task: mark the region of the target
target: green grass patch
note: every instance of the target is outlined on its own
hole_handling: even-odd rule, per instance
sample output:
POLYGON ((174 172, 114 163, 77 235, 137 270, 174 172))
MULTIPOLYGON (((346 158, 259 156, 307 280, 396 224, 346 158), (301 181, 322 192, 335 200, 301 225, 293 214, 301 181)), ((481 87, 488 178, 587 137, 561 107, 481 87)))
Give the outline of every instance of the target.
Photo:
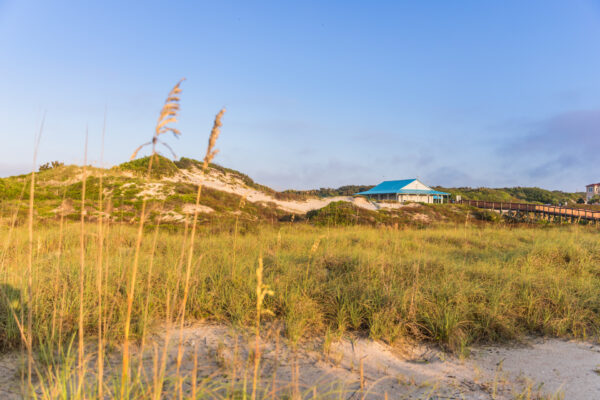
MULTIPOLYGON (((178 168, 173 161, 165 157, 159 155, 155 155, 152 164, 151 173, 151 177, 155 178, 159 178, 167 176, 173 176, 178 172, 178 168)), ((149 167, 150 157, 148 156, 120 164, 117 168, 119 170, 132 172, 140 176, 147 176, 149 167)))
MULTIPOLYGON (((209 319, 251 326, 255 317, 255 270, 259 255, 263 253, 266 281, 276 293, 264 305, 275 314, 269 319, 283 321, 287 337, 296 342, 328 331, 352 332, 391 342, 404 338, 436 343, 447 349, 460 352, 472 344, 509 341, 528 335, 587 338, 597 337, 600 326, 600 247, 596 231, 588 227, 519 228, 487 225, 467 227, 463 224, 420 229, 385 229, 361 226, 316 227, 300 223, 273 228, 263 224, 246 231, 215 230, 217 219, 200 226, 191 277, 187 313, 187 321, 209 319)), ((55 223, 37 225, 33 309, 35 342, 56 341, 50 334, 59 325, 65 339, 75 334, 79 299, 77 290, 63 290, 75 286, 79 278, 79 223, 67 224, 61 235, 55 223), (67 305, 58 321, 57 310, 67 305)), ((149 313, 150 325, 164 320, 168 292, 176 298, 174 308, 182 298, 180 254, 183 232, 166 225, 161 228, 156 248, 152 248, 152 240, 143 240, 134 306, 133 334, 139 335, 143 325, 141 317, 146 298, 151 298, 149 313), (149 267, 152 254, 155 258, 151 276, 149 267), (149 292, 145 284, 149 279, 151 283, 149 292)), ((105 254, 107 280, 105 306, 113 311, 108 317, 106 334, 116 340, 122 334, 125 299, 123 275, 133 256, 136 228, 125 225, 113 225, 105 233, 105 245, 110 251, 105 254)), ((13 234, 0 284, 17 294, 25 293, 22 267, 27 261, 27 228, 19 225, 13 234)), ((84 298, 86 331, 93 336, 96 317, 95 271, 91 267, 86 272, 84 298)), ((0 346, 6 350, 19 346, 19 336, 7 310, 8 304, 0 304, 0 346)), ((86 228, 86 265, 95 266, 98 242, 94 223, 86 228)), ((6 243, 8 231, 4 226, 0 232, 0 239, 6 243)))

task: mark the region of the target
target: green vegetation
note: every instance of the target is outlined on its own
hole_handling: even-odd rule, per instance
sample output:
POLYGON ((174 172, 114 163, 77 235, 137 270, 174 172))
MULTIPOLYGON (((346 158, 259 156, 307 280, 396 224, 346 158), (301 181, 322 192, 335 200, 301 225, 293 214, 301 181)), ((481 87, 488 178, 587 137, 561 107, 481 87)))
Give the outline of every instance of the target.
MULTIPOLYGON (((100 175, 102 174, 103 201, 110 211, 109 218, 111 222, 122 222, 133 223, 137 221, 144 194, 150 190, 149 208, 155 212, 151 215, 151 220, 155 220, 158 216, 174 212, 172 220, 162 223, 183 225, 185 215, 191 212, 185 207, 195 204, 197 185, 188 182, 166 181, 159 177, 170 176, 179 171, 173 162, 159 156, 158 163, 153 162, 153 170, 158 165, 156 173, 149 179, 145 178, 149 158, 145 158, 122 164, 109 170, 89 169, 86 181, 86 209, 91 220, 97 218, 100 195, 100 175), (135 177, 125 176, 121 171, 135 172, 135 177)), ((58 166, 49 170, 45 170, 36 176, 34 214, 41 220, 58 220, 62 214, 69 219, 78 220, 80 216, 83 184, 81 180, 82 168, 74 166, 58 166)), ((229 225, 233 226, 237 220, 240 229, 245 230, 263 222, 275 223, 286 214, 274 207, 245 202, 240 209, 241 196, 204 187, 201 205, 208 207, 215 213, 201 213, 200 224, 222 227, 229 225)), ((15 177, 0 179, 0 217, 9 218, 19 209, 18 220, 23 222, 27 215, 27 200, 30 178, 29 174, 15 177)))
MULTIPOLYGON (((151 173, 151 178, 158 178, 172 176, 180 171, 173 161, 165 157, 155 154, 152 166, 151 173)), ((129 171, 141 176, 146 176, 148 171, 150 157, 148 156, 120 164, 117 168, 123 171, 129 171)))
POLYGON ((590 197, 589 203, 592 204, 599 204, 600 202, 600 196, 598 195, 594 195, 591 199, 590 197))
POLYGON ((331 203, 321 209, 309 211, 307 215, 308 220, 314 224, 320 226, 326 226, 341 227, 361 224, 364 225, 373 225, 386 222, 393 223, 393 218, 386 219, 385 214, 374 211, 365 210, 354 206, 347 202, 340 201, 331 203))
POLYGON ((51 161, 53 162, 48 162, 41 165, 40 164, 39 171, 40 172, 41 172, 55 168, 57 168, 65 165, 64 164, 64 163, 57 161, 51 161))
POLYGON ((534 187, 525 187, 503 188, 496 189, 488 188, 470 188, 466 187, 452 188, 436 187, 435 189, 451 193, 454 199, 458 194, 465 200, 477 200, 503 202, 522 202, 548 204, 556 205, 561 204, 574 204, 585 194, 581 193, 570 193, 559 191, 551 191, 534 187))
POLYGON ((359 208, 348 202, 340 201, 330 203, 325 207, 307 212, 306 218, 314 225, 319 226, 342 227, 346 226, 363 225, 385 227, 396 227, 400 226, 419 227, 431 224, 458 223, 463 223, 469 219, 493 222, 499 222, 503 220, 500 214, 464 205, 452 204, 422 204, 414 203, 398 209, 383 209, 375 211, 359 208))
MULTIPOLYGON (((366 227, 318 228, 300 223, 278 228, 262 226, 254 233, 243 234, 228 232, 213 234, 202 228, 191 273, 186 321, 208 319, 250 326, 254 320, 255 288, 254 270, 261 251, 264 257, 265 281, 276 293, 264 303, 275 314, 269 319, 283 321, 287 337, 293 342, 328 331, 360 333, 392 343, 404 337, 433 342, 453 351, 462 351, 473 343, 505 341, 531 334, 583 338, 598 335, 600 326, 600 244, 592 228, 573 226, 548 229, 508 228, 487 225, 468 227, 462 225, 424 229, 395 230, 366 227)), ((37 226, 35 237, 40 249, 36 251, 33 307, 35 343, 47 345, 70 339, 76 330, 78 290, 67 290, 79 280, 79 224, 68 224, 60 235, 56 225, 37 226)), ((140 336, 145 326, 164 320, 168 292, 179 302, 182 298, 180 252, 183 234, 167 230, 159 231, 157 246, 144 239, 134 305, 133 334, 140 336), (143 318, 146 299, 151 299, 147 322, 143 318), (154 256, 154 271, 149 267, 154 256)), ((113 224, 104 232, 106 248, 110 248, 103 270, 106 275, 104 305, 112 312, 105 315, 108 338, 117 340, 122 333, 125 302, 124 269, 134 250, 135 228, 113 224)), ((27 233, 25 228, 17 228, 9 242, 9 229, 3 224, 0 241, 9 244, 3 254, 4 266, 2 285, 11 290, 11 304, 0 300, 0 345, 4 350, 18 347, 21 339, 7 307, 25 307, 16 293, 26 293, 22 270, 27 261, 27 233)), ((86 332, 93 335, 97 318, 94 268, 86 271, 84 296, 86 332)), ((95 224, 86 227, 86 265, 95 266, 98 240, 95 224)))

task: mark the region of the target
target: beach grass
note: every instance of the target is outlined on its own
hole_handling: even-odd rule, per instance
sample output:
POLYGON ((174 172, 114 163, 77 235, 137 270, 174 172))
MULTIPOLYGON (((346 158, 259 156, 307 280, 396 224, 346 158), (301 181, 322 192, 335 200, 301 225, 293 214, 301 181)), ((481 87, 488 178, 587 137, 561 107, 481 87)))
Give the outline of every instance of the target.
MULTIPOLYGON (((256 270, 261 253, 264 261, 264 280, 275 293, 264 299, 264 306, 274 314, 262 319, 283 321, 287 338, 295 342, 328 331, 353 332, 390 343, 403 339, 432 342, 452 351, 462 351, 474 343, 507 341, 530 335, 588 338, 597 336, 600 318, 600 248, 594 228, 577 226, 533 228, 441 226, 424 229, 382 229, 363 227, 325 228, 301 223, 261 227, 258 232, 206 234, 199 230, 191 263, 183 256, 189 233, 156 230, 156 240, 150 233, 142 240, 131 315, 131 334, 138 339, 146 327, 164 321, 169 295, 176 310, 185 299, 185 321, 211 320, 251 327, 256 319, 256 270)), ((8 244, 2 255, 3 266, 0 279, 7 297, 0 303, 1 346, 4 351, 20 347, 20 335, 10 309, 18 316, 31 311, 33 343, 58 345, 76 334, 79 309, 82 301, 84 331, 93 336, 98 328, 96 275, 103 271, 103 319, 107 341, 121 338, 127 316, 127 284, 131 279, 131 264, 135 251, 137 228, 121 224, 103 227, 103 267, 84 269, 82 296, 77 288, 81 278, 80 225, 68 221, 61 230, 51 224, 34 228, 32 299, 27 300, 28 228, 1 226, 0 241, 8 244)), ((90 223, 84 234, 84 265, 96 266, 99 249, 98 226, 90 223)))

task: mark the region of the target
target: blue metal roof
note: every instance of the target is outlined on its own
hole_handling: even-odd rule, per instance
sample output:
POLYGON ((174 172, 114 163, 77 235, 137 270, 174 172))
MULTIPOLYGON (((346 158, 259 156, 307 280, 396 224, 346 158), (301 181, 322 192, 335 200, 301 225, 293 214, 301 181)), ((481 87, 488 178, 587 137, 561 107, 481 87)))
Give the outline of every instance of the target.
POLYGON ((449 193, 433 190, 429 190, 403 189, 399 191, 396 193, 403 194, 424 194, 443 195, 449 195, 449 193))
POLYGON ((367 191, 356 193, 357 195, 374 194, 381 194, 398 193, 398 191, 402 189, 409 184, 415 181, 417 179, 404 179, 406 180, 385 181, 367 191))
POLYGON ((363 195, 386 194, 420 194, 443 195, 449 195, 449 193, 442 192, 434 190, 403 189, 408 185, 417 179, 404 179, 406 180, 385 181, 376 186, 369 190, 357 193, 355 195, 363 195))

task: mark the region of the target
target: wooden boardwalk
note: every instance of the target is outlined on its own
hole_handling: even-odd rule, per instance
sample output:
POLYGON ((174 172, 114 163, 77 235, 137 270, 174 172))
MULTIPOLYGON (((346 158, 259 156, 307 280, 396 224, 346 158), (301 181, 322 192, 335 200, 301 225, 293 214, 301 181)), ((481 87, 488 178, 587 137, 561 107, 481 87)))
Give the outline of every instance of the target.
POLYGON ((480 208, 504 211, 516 211, 537 213, 549 216, 557 216, 575 219, 582 219, 596 221, 600 221, 600 211, 585 209, 545 205, 522 203, 500 202, 494 202, 474 200, 461 200, 460 203, 469 205, 480 208))

